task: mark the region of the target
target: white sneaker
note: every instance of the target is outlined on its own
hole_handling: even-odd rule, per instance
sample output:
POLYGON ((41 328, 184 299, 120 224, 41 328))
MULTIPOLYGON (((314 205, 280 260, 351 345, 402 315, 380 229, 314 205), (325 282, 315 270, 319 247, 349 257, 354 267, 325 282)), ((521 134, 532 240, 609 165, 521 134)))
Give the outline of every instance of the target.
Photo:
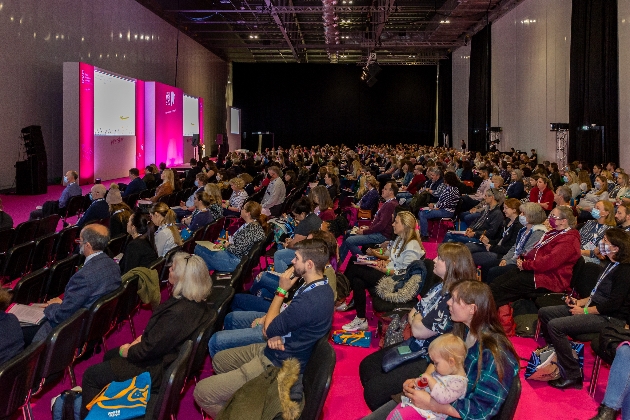
POLYGON ((345 301, 343 302, 334 309, 337 311, 344 312, 348 310, 348 305, 345 301))
POLYGON ((342 326, 342 329, 346 331, 364 331, 369 329, 368 323, 366 319, 362 319, 357 317, 355 317, 355 319, 351 322, 342 326))

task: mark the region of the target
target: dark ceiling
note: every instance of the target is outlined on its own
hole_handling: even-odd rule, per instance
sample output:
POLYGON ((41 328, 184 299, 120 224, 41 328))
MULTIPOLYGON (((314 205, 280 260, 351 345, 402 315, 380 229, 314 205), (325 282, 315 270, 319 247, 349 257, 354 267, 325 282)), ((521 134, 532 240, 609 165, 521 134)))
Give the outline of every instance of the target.
POLYGON ((375 54, 380 65, 433 65, 454 49, 467 43, 472 35, 516 6, 520 0, 136 0, 225 60, 236 62, 348 63, 365 64, 371 54, 375 54))

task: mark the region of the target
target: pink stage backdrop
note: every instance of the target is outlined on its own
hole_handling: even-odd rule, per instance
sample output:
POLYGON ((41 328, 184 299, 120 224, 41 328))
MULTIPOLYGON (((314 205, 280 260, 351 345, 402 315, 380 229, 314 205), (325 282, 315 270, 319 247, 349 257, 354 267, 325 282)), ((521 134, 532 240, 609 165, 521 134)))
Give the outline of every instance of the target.
POLYGON ((79 65, 80 78, 79 101, 80 114, 79 125, 79 139, 80 149, 79 172, 80 185, 88 184, 94 182, 94 66, 81 62, 79 65))
POLYGON ((165 162, 168 168, 183 163, 183 92, 181 89, 157 82, 155 82, 155 114, 146 116, 147 119, 153 117, 155 126, 155 164, 165 162))
POLYGON ((136 157, 135 161, 136 169, 137 167, 142 175, 144 173, 145 163, 145 82, 140 80, 136 80, 136 108, 135 112, 136 116, 135 121, 136 125, 135 129, 136 135, 136 157))

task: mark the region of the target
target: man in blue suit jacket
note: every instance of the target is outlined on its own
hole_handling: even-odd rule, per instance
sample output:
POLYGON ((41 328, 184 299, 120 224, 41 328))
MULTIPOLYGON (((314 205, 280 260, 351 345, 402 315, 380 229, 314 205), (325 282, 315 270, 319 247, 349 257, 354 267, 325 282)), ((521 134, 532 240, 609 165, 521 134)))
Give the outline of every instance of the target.
MULTIPOLYGON (((121 283, 121 276, 118 264, 104 252, 109 240, 109 231, 105 226, 98 224, 92 224, 84 227, 80 234, 80 253, 87 257, 81 269, 71 277, 64 291, 63 299, 56 297, 48 301, 44 311, 46 321, 37 332, 33 338, 35 342, 44 340, 54 327, 66 320, 81 308, 89 309, 97 299, 117 289, 121 283)), ((25 331, 25 342, 28 335, 25 331)))
POLYGON ((105 200, 105 197, 107 190, 103 184, 96 184, 91 188, 90 195, 92 202, 88 208, 76 224, 81 229, 90 222, 110 217, 109 210, 109 206, 105 200))
POLYGON ((131 180, 124 190, 122 194, 123 198, 135 193, 139 193, 147 189, 145 182, 139 176, 139 170, 136 168, 131 168, 129 171, 129 177, 131 180))

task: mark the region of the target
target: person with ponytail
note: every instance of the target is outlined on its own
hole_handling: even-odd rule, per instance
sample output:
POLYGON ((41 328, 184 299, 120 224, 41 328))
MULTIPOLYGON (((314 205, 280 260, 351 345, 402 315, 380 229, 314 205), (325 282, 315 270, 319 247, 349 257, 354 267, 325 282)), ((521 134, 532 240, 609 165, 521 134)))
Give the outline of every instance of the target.
POLYGON ((202 258, 206 263, 209 270, 214 270, 228 272, 232 272, 240 262, 242 258, 246 257, 253 245, 265 239, 267 230, 267 217, 261 213, 262 209, 261 205, 253 200, 245 204, 241 210, 241 217, 245 222, 228 240, 214 246, 221 250, 212 250, 200 245, 196 245, 194 253, 202 258))
MULTIPOLYGON (((408 379, 403 385, 403 394, 410 399, 415 407, 446 415, 450 418, 475 419, 492 419, 499 411, 505 401, 513 381, 519 370, 518 356, 512 344, 505 334, 497 316, 497 311, 491 291, 488 285, 475 280, 467 280, 454 285, 448 304, 452 321, 454 322, 453 333, 464 340, 468 351, 464 362, 464 366, 468 380, 466 396, 450 404, 440 404, 427 392, 416 388, 417 377, 408 379)), ((363 420, 386 419, 388 414, 396 407, 397 403, 391 400, 363 420)), ((422 375, 429 375, 436 370, 431 363, 422 375)))
POLYGON ((153 236, 153 242, 158 256, 162 257, 168 253, 173 248, 183 243, 179 231, 176 226, 176 215, 173 210, 171 210, 167 204, 161 202, 153 205, 150 211, 150 218, 156 230, 153 236))

